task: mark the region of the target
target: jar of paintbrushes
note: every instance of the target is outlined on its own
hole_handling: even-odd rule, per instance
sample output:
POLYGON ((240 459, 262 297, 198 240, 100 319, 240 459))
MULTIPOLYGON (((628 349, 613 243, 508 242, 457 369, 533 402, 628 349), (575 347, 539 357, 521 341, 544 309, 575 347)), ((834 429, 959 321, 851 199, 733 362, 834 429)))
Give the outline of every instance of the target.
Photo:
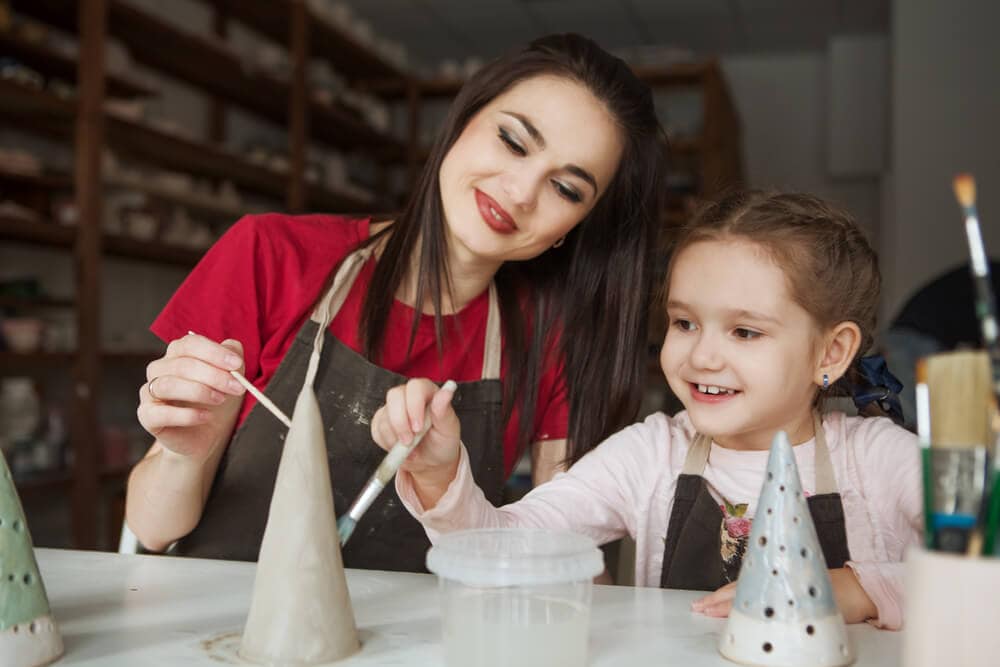
POLYGON ((996 538, 1000 492, 993 488, 1000 480, 995 452, 998 445, 997 414, 990 360, 985 351, 960 351, 928 356, 918 364, 916 394, 918 431, 922 448, 924 479, 925 545, 908 553, 906 564, 906 617, 903 665, 918 667, 949 664, 968 666, 997 665, 1000 652, 1000 562, 996 538))

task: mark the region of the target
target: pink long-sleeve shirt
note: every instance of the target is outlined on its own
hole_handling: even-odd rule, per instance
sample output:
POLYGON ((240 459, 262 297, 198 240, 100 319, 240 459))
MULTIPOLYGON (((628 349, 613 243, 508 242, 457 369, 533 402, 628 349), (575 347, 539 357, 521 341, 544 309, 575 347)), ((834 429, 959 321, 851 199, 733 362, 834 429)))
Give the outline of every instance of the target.
MULTIPOLYGON (((440 533, 467 528, 510 527, 538 527, 573 530, 603 544, 629 534, 636 542, 636 585, 659 586, 665 540, 676 484, 695 431, 685 411, 671 418, 660 412, 611 436, 568 470, 535 489, 518 502, 499 508, 493 507, 474 483, 463 446, 458 474, 435 508, 425 511, 416 495, 411 475, 401 471, 396 478, 396 488, 407 509, 423 524, 432 543, 440 533)), ((917 437, 884 418, 848 417, 840 412, 823 415, 823 427, 844 509, 851 567, 879 612, 874 625, 894 630, 902 626, 903 558, 907 546, 920 542, 922 527, 921 465, 917 437)), ((738 451, 713 445, 703 475, 712 490, 733 505, 747 503, 744 517, 753 517, 766 466, 769 451, 738 451)), ((814 439, 793 447, 806 494, 815 492, 814 439)))

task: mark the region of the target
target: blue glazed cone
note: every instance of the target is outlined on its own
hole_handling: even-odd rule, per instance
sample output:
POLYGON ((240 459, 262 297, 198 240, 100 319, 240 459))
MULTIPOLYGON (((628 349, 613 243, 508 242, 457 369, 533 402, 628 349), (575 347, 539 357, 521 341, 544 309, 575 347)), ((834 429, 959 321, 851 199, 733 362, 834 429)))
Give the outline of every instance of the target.
POLYGON ((0 664, 4 667, 36 667, 53 661, 63 653, 63 643, 57 626, 51 615, 47 595, 36 562, 31 538, 11 474, 2 453, 0 453, 0 664))
POLYGON ((786 666, 836 667, 850 664, 854 659, 843 619, 836 605, 826 564, 802 488, 793 450, 785 433, 778 431, 772 443, 767 468, 738 582, 732 611, 719 643, 719 651, 729 659, 742 664, 771 667, 786 666))

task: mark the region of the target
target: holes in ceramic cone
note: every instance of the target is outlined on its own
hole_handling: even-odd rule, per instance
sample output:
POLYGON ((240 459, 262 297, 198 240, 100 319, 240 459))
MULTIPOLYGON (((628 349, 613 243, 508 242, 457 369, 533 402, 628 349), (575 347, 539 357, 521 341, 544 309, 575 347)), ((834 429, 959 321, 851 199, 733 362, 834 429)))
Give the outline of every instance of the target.
POLYGON ((814 586, 809 586, 808 591, 809 595, 814 598, 818 598, 819 597, 819 593, 818 589, 814 586))
POLYGON ((25 585, 31 585, 33 582, 33 578, 31 574, 30 573, 26 573, 25 575, 24 573, 22 580, 25 585))
POLYGON ((36 622, 32 622, 29 626, 29 633, 35 635, 38 631, 38 625, 36 622))
POLYGON ((775 568, 776 569, 772 569, 772 575, 774 576, 778 576, 779 573, 777 569, 775 568))
POLYGON ((762 535, 759 539, 758 542, 761 547, 766 547, 767 541, 767 537, 762 535))
POLYGON ((768 481, 772 481, 773 479, 773 473, 768 471, 767 476, 768 481))
POLYGON ((765 653, 769 653, 773 650, 773 646, 771 642, 765 642, 762 647, 762 648, 765 653))
POLYGON ((780 485, 779 487, 779 491, 782 492, 786 491, 785 490, 785 486, 784 485, 780 485))
POLYGON ((774 615, 774 609, 771 607, 766 607, 764 611, 764 614, 766 618, 772 618, 774 615))
POLYGON ((806 633, 811 636, 815 634, 815 630, 814 626, 810 624, 806 626, 806 633))
POLYGON ((15 520, 12 524, 12 529, 15 531, 20 531, 21 527, 21 523, 20 520, 15 520))
POLYGON ((769 515, 773 514, 773 509, 769 507, 768 509, 767 507, 766 513, 769 515))
POLYGON ((808 558, 809 554, 808 550, 804 547, 800 549, 800 554, 802 558, 808 558))

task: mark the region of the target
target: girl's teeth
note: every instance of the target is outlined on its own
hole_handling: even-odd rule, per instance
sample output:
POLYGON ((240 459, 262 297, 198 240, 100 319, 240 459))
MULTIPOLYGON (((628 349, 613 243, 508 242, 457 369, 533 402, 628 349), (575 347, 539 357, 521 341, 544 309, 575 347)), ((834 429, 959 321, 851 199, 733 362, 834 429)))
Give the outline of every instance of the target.
POLYGON ((714 395, 724 394, 729 395, 735 394, 734 390, 722 388, 717 386, 699 384, 697 385, 699 392, 714 395))
POLYGON ((490 211, 495 219, 498 221, 502 222, 503 220, 499 213, 494 209, 490 207, 490 211))

